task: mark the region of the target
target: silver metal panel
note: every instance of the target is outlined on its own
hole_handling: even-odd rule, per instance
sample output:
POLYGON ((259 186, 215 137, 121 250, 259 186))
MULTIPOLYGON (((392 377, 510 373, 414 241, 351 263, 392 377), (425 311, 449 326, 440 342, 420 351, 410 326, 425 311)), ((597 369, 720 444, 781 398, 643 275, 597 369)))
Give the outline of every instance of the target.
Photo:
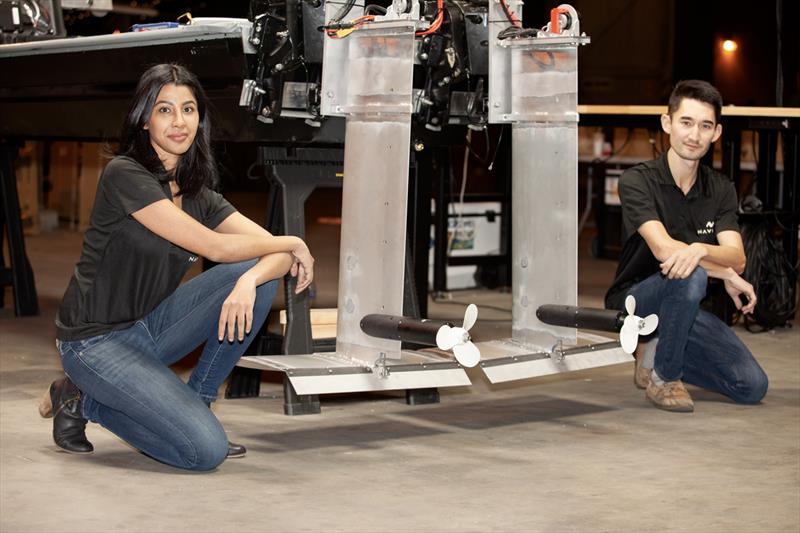
POLYGON ((113 7, 113 3, 112 0, 60 0, 60 2, 62 9, 91 9, 93 13, 112 11, 113 7))
MULTIPOLYGON (((325 36, 323 48, 321 111, 322 115, 333 116, 344 116, 343 107, 346 95, 348 78, 346 74, 348 49, 350 38, 335 39, 325 36)), ((330 1, 325 2, 325 21, 330 21, 346 1, 330 1)), ((358 0, 343 21, 349 21, 362 16, 364 12, 364 0, 358 0)))
POLYGON ((408 20, 374 22, 352 33, 347 39, 350 43, 347 58, 347 92, 343 110, 350 114, 372 114, 379 113, 383 116, 389 113, 409 115, 412 111, 414 40, 415 22, 408 20))
POLYGON ((580 346, 566 347, 563 356, 556 354, 552 355, 527 348, 514 340, 503 340, 476 343, 482 354, 481 368, 492 383, 498 383, 524 379, 621 363, 629 363, 634 359, 622 350, 618 342, 596 336, 590 336, 594 339, 607 341, 580 346))
POLYGON ((414 42, 414 21, 369 24, 349 37, 347 76, 350 80, 342 107, 347 113, 345 145, 337 327, 337 350, 353 358, 370 359, 379 351, 389 358, 400 358, 400 342, 368 336, 360 328, 361 317, 372 313, 402 315, 406 230, 414 42))
POLYGON ((283 92, 281 104, 281 109, 295 109, 306 110, 308 105, 308 90, 314 85, 310 83, 289 81, 283 83, 283 92))
MULTIPOLYGON (((510 117, 512 100, 511 89, 511 56, 509 48, 500 46, 497 36, 500 32, 511 25, 498 0, 489 0, 488 5, 488 60, 489 82, 489 123, 496 123, 511 122, 510 117)), ((510 9, 518 19, 522 20, 522 2, 518 0, 508 0, 510 9)))
POLYGON ((393 373, 385 379, 379 378, 374 374, 352 374, 332 377, 324 376, 302 376, 289 378, 297 393, 301 395, 375 391, 426 388, 439 388, 457 386, 467 386, 472 385, 463 369, 446 369, 442 370, 431 369, 412 372, 393 373))
POLYGON ((243 357, 237 365, 250 368, 285 371, 298 394, 320 394, 458 386, 467 386, 471 383, 465 371, 454 361, 438 356, 415 351, 403 351, 399 360, 387 360, 380 362, 379 353, 373 350, 368 361, 355 361, 346 354, 339 352, 284 356, 257 356, 243 357))
MULTIPOLYGON (((22 56, 90 51, 128 48, 152 45, 158 45, 231 38, 242 38, 245 42, 249 36, 251 24, 246 18, 240 21, 210 26, 182 26, 178 28, 95 36, 70 38, 24 43, 7 44, 0 46, 0 58, 22 56)), ((245 51, 252 47, 246 42, 245 51)))
POLYGON ((512 198, 514 202, 512 213, 513 262, 512 273, 513 298, 512 311, 512 334, 515 339, 547 351, 559 340, 573 344, 576 339, 576 329, 543 324, 536 316, 536 309, 543 304, 577 305, 577 252, 578 248, 577 169, 577 146, 578 132, 576 122, 553 125, 538 123, 513 124, 512 198))
POLYGON ((337 334, 337 350, 344 352, 358 351, 356 346, 385 351, 389 357, 397 357, 401 342, 371 337, 363 333, 359 324, 362 316, 373 313, 396 315, 403 315, 403 290, 406 236, 406 211, 410 138, 410 120, 391 122, 387 120, 373 121, 348 117, 345 139, 345 149, 341 234, 337 334))
POLYGON ((578 122, 577 105, 578 76, 577 67, 577 46, 573 44, 537 46, 544 38, 527 40, 531 46, 525 47, 516 44, 511 47, 511 67, 512 71, 511 96, 511 121, 545 122, 578 122))

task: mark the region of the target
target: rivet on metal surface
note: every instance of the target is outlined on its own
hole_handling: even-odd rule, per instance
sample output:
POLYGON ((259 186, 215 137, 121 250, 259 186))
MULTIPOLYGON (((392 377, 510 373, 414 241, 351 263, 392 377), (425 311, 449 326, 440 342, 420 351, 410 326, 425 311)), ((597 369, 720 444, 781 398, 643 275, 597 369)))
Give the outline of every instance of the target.
POLYGON ((381 379, 387 378, 389 374, 389 369, 386 365, 386 352, 380 352, 379 356, 374 365, 374 369, 378 370, 378 374, 381 379))
POLYGON ((521 264, 522 268, 527 268, 528 264, 528 259, 525 257, 524 256, 521 260, 521 264))
POLYGON ((562 362, 565 356, 562 339, 558 339, 551 349, 551 357, 554 356, 558 362, 562 362))

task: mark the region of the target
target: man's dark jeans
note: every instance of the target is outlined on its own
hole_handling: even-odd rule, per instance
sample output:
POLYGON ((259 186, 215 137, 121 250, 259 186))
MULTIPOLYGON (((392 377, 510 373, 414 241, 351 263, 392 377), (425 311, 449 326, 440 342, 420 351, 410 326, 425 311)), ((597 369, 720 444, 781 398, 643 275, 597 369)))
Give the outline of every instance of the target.
POLYGON ((757 403, 765 396, 768 386, 768 378, 749 350, 728 326, 712 314, 700 309, 700 302, 705 297, 708 280, 706 271, 699 266, 687 279, 669 279, 658 272, 632 287, 628 293, 636 298, 636 314, 641 317, 655 312, 659 318, 659 324, 655 333, 659 340, 656 350, 654 367, 658 375, 666 381, 679 380, 723 394, 740 403, 757 403))

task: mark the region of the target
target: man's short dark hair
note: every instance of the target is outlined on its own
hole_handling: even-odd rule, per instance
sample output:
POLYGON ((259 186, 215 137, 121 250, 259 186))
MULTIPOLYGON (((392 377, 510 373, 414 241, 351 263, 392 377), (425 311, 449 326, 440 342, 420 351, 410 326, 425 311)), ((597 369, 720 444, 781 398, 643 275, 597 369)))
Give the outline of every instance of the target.
POLYGON ((677 111, 683 99, 688 98, 700 101, 709 104, 714 108, 716 123, 720 122, 722 102, 722 98, 720 93, 714 86, 707 82, 702 80, 684 80, 677 83, 669 98, 668 105, 668 113, 670 116, 677 111))

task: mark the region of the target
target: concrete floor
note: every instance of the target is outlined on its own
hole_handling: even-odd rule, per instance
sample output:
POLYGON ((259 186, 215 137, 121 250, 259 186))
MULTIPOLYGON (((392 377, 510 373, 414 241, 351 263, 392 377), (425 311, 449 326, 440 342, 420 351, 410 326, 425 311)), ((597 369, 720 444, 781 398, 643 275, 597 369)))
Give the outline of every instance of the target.
MULTIPOLYGON (((4 309, 0 322, 0 532, 219 531, 696 531, 748 532, 800 531, 800 332, 795 328, 754 335, 737 327, 737 333, 754 352, 770 377, 770 391, 761 406, 737 406, 718 395, 694 389, 695 414, 664 413, 650 406, 632 382, 632 363, 491 387, 479 371, 470 373, 474 386, 443 390, 440 405, 405 406, 403 394, 324 396, 321 415, 284 417, 278 379, 265 380, 261 398, 219 401, 214 408, 233 440, 248 446, 247 458, 227 461, 214 473, 192 474, 161 465, 141 455, 99 426, 90 424, 87 432, 97 451, 89 457, 57 453, 51 438, 51 421, 38 418, 35 406, 49 382, 60 376, 52 319, 80 249, 80 235, 63 230, 26 240, 36 278, 42 312, 39 317, 17 318, 4 309)), ((335 302, 336 259, 324 248, 339 228, 318 225, 308 236, 319 267, 318 301, 324 306, 335 302)), ((614 263, 581 257, 581 303, 597 306, 614 270, 614 263)), ((510 335, 510 313, 484 307, 476 336, 479 340, 510 335)), ((456 292, 453 299, 511 308, 508 293, 456 292)), ((431 316, 459 317, 462 305, 431 304, 431 316)))

